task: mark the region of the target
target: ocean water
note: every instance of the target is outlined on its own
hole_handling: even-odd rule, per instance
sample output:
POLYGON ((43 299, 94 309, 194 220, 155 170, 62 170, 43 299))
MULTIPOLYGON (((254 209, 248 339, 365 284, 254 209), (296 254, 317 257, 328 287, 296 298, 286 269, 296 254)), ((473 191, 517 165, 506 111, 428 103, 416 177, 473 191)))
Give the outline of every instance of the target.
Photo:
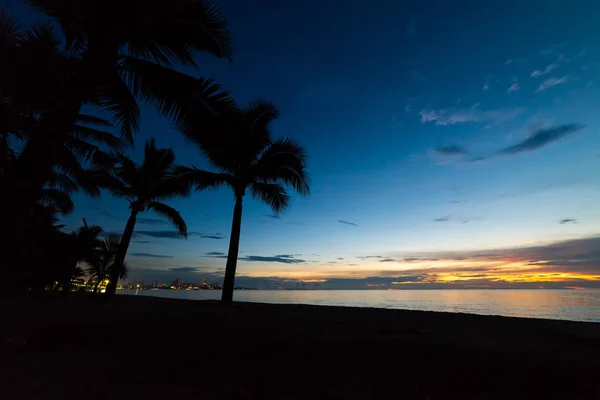
MULTIPOLYGON (((235 291, 234 301, 266 303, 323 305, 420 310, 536 318, 594 322, 600 322, 600 290, 401 290, 389 291, 367 290, 347 290, 265 291, 235 291)), ((219 300, 222 292, 210 290, 189 291, 183 290, 139 290, 124 290, 117 292, 121 294, 197 300, 219 300)))

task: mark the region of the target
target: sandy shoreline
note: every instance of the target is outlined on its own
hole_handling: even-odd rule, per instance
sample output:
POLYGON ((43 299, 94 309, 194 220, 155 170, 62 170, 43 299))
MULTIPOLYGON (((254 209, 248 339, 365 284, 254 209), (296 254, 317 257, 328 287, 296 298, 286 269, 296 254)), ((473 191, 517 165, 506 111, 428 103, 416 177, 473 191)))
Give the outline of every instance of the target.
POLYGON ((109 304, 90 296, 74 296, 68 300, 57 297, 0 300, 2 327, 0 331, 0 399, 64 398, 170 398, 193 395, 204 398, 358 398, 459 399, 554 398, 588 399, 600 398, 600 324, 414 311, 315 306, 238 303, 229 308, 210 302, 164 299, 149 297, 119 296, 109 304))

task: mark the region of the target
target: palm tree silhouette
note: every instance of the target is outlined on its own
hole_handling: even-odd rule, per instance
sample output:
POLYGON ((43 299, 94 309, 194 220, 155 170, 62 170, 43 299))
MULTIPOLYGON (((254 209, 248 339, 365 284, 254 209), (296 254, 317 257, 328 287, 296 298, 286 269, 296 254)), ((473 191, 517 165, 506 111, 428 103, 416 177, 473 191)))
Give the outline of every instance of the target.
MULTIPOLYGON (((152 210, 172 223, 182 236, 187 237, 187 227, 185 222, 178 211, 164 203, 164 201, 177 196, 185 196, 189 194, 189 185, 175 176, 175 155, 171 149, 157 149, 154 139, 146 143, 144 159, 141 165, 137 165, 129 158, 121 154, 118 158, 118 166, 101 181, 101 185, 107 189, 115 196, 126 198, 130 205, 131 213, 126 225, 114 263, 118 266, 123 264, 134 230, 138 213, 148 210, 152 210)), ((110 275, 110 282, 106 291, 109 296, 115 293, 118 277, 118 268, 114 268, 110 275)))
POLYGON ((241 228, 242 212, 242 201, 247 189, 251 192, 252 196, 269 205, 276 214, 284 210, 290 205, 290 198, 284 186, 288 185, 301 195, 310 195, 309 181, 306 170, 306 152, 298 142, 291 138, 271 139, 269 124, 279 116, 277 106, 265 101, 256 101, 250 103, 246 108, 235 110, 220 118, 213 118, 207 121, 203 116, 195 121, 191 118, 179 128, 187 139, 197 146, 219 172, 209 172, 195 168, 179 167, 180 180, 191 183, 198 190, 210 187, 227 185, 233 190, 235 199, 231 234, 221 302, 228 303, 232 302, 241 228), (206 126, 210 127, 216 132, 207 132, 206 126))
POLYGON ((70 238, 70 248, 68 252, 70 260, 69 264, 66 268, 60 283, 65 294, 70 292, 70 282, 77 267, 80 262, 87 262, 94 259, 101 244, 99 237, 103 230, 99 225, 88 225, 87 221, 83 218, 83 225, 76 231, 71 233, 70 238))
MULTIPOLYGON (((93 292, 97 293, 101 282, 109 278, 113 268, 118 268, 119 266, 114 262, 120 245, 121 237, 117 234, 110 234, 102 241, 97 251, 92 258, 86 260, 89 267, 86 272, 88 273, 89 280, 95 282, 94 285, 93 292)), ((123 262, 116 273, 121 279, 126 278, 128 271, 127 267, 123 262)))
MULTIPOLYGON (((9 21, 3 25, 11 28, 0 32, 15 36, 8 40, 0 37, 1 76, 14 78, 12 83, 7 79, 0 79, 0 93, 32 93, 28 79, 37 76, 46 78, 53 77, 51 85, 45 85, 40 101, 45 107, 41 130, 45 134, 32 136, 26 144, 13 174, 2 186, 2 193, 10 193, 13 219, 7 216, 8 224, 19 226, 27 216, 54 166, 60 159, 60 148, 74 127, 83 105, 96 106, 111 114, 122 135, 130 141, 138 127, 140 115, 137 99, 147 101, 168 118, 179 120, 186 115, 186 105, 198 99, 208 108, 216 110, 230 101, 229 95, 211 80, 197 79, 172 69, 176 65, 196 66, 194 56, 199 52, 207 52, 219 57, 232 58, 231 38, 227 22, 215 5, 210 0, 128 0, 82 1, 26 0, 33 6, 53 19, 64 33, 64 42, 52 35, 50 25, 32 31, 43 49, 24 53, 16 25, 9 21), (62 42, 65 46, 65 52, 58 51, 62 42), (30 53, 34 53, 36 62, 32 61, 30 53)), ((11 103, 20 110, 27 108, 11 103)))

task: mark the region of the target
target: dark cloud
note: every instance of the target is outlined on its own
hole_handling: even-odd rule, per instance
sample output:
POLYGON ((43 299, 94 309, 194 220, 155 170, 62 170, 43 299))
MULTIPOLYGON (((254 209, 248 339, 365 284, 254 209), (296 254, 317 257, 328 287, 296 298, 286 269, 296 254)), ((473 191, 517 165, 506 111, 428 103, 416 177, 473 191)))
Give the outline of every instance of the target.
POLYGON ((453 200, 449 202, 452 202, 450 203, 459 204, 464 204, 469 202, 466 200, 453 200))
POLYGON ((395 259, 387 258, 386 259, 382 259, 378 261, 380 262, 393 262, 397 261, 395 259))
POLYGON ((368 256, 359 256, 355 258, 359 259, 363 259, 364 261, 364 259, 377 258, 384 258, 383 256, 379 255, 370 255, 368 256))
POLYGON ((226 255, 225 253, 221 252, 208 252, 204 254, 207 256, 219 256, 226 255))
POLYGON ((187 272, 194 272, 198 271, 198 268, 194 267, 179 267, 175 268, 170 268, 169 271, 176 272, 186 273, 187 272))
POLYGON ((439 217, 441 218, 437 218, 432 221, 436 222, 444 222, 449 221, 450 218, 448 217, 439 217))
MULTIPOLYGON (((148 236, 156 238, 182 239, 185 239, 185 237, 181 236, 178 231, 172 230, 153 231, 145 230, 140 230, 136 231, 137 236, 138 235, 148 236)), ((188 232, 188 237, 195 236, 200 238, 215 239, 225 239, 225 237, 219 233, 211 234, 206 234, 198 232, 188 232)))
POLYGON ((130 255, 138 257, 157 258, 173 258, 173 256, 165 255, 150 253, 130 253, 130 255))
POLYGON ((499 151, 497 154, 502 155, 508 155, 528 151, 534 151, 558 140, 570 134, 583 129, 587 126, 583 124, 567 124, 564 125, 536 130, 530 137, 515 145, 507 147, 499 151))
POLYGON ((137 217, 137 222, 141 224, 150 225, 162 225, 166 224, 166 221, 161 219, 155 218, 151 218, 139 217, 138 219, 137 217))
POLYGON ((295 264, 307 262, 304 260, 298 259, 291 255, 282 255, 286 257, 278 256, 262 256, 251 255, 238 259, 241 260, 253 262, 274 262, 290 264, 295 264))
POLYGON ((352 222, 350 222, 343 220, 339 220, 338 222, 342 224, 350 225, 353 226, 358 227, 358 225, 352 222))
POLYGON ((469 152, 461 146, 451 145, 452 146, 447 146, 437 147, 433 149, 434 152, 439 155, 444 156, 464 156, 469 154, 469 152))
MULTIPOLYGON (((173 230, 171 231, 156 231, 138 230, 135 234, 157 238, 181 239, 185 238, 179 234, 179 232, 173 230)), ((192 234, 193 233, 188 232, 188 236, 192 234)))
POLYGON ((344 258, 340 257, 338 257, 337 260, 344 260, 344 258))
POLYGON ((151 243, 157 243, 155 242, 144 240, 134 240, 131 242, 136 243, 148 244, 151 243))
POLYGON ((274 219, 280 220, 283 218, 279 215, 275 214, 269 214, 271 215, 266 215, 266 217, 274 219))
POLYGON ((559 222, 560 224, 575 223, 578 221, 575 219, 569 218, 565 218, 567 219, 561 219, 559 222))

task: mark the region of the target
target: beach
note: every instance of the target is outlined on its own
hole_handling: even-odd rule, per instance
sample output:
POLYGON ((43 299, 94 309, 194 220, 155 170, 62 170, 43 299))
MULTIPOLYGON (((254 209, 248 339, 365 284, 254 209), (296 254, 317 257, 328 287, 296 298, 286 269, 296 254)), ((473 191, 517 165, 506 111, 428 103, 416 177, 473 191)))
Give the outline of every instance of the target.
POLYGON ((214 302, 121 296, 107 302, 96 296, 74 294, 67 299, 60 296, 47 296, 0 300, 2 327, 0 331, 0 399, 132 399, 195 397, 213 399, 389 398, 394 399, 498 399, 517 398, 600 399, 600 383, 597 378, 600 365, 600 324, 431 312, 342 307, 240 303, 227 307, 214 302))

